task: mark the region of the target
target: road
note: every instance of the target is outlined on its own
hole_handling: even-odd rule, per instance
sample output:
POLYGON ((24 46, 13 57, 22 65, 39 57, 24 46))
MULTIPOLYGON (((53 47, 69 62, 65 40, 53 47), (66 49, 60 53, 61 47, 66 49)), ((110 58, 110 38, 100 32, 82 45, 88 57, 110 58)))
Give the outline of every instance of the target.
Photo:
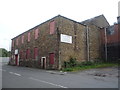
POLYGON ((54 71, 58 73, 50 73, 53 71, 49 70, 46 70, 30 68, 24 67, 14 66, 10 66, 6 64, 3 64, 2 67, 2 69, 0 69, 0 72, 2 72, 2 88, 118 88, 118 78, 114 76, 115 77, 101 77, 90 75, 85 72, 69 73, 62 75, 57 71, 54 71))
POLYGON ((0 90, 2 89, 2 63, 0 61, 0 90))

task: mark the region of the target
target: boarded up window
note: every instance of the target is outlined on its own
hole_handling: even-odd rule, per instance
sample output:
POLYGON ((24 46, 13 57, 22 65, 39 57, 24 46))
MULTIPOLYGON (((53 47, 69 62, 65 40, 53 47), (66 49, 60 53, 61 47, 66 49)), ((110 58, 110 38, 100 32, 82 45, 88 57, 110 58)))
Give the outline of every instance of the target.
POLYGON ((38 37, 38 34, 39 30, 37 28, 35 31, 35 39, 39 38, 38 37))
POLYGON ((12 47, 14 47, 14 40, 12 40, 12 47))
POLYGON ((50 34, 54 34, 55 32, 55 21, 51 21, 49 25, 50 27, 50 34))
POLYGON ((22 55, 23 57, 22 53, 23 54, 22 50, 21 49, 20 54, 20 59, 23 59, 22 55))
POLYGON ((22 45, 24 42, 24 36, 22 36, 22 45))
POLYGON ((54 64, 54 60, 55 54, 54 53, 50 53, 49 56, 50 64, 54 64))
MULTIPOLYGON (((20 59, 25 59, 25 53, 22 49, 20 52, 20 59)), ((28 52, 27 50, 26 52, 28 52)))
POLYGON ((28 43, 30 40, 30 31, 28 34, 28 43))
POLYGON ((25 53, 27 52, 23 51, 22 54, 22 59, 25 59, 25 53))
POLYGON ((16 45, 18 45, 18 37, 16 40, 16 45))
POLYGON ((34 59, 37 59, 38 55, 38 48, 36 46, 34 49, 34 59))
POLYGON ((27 49, 26 52, 26 59, 30 58, 30 49, 27 49))

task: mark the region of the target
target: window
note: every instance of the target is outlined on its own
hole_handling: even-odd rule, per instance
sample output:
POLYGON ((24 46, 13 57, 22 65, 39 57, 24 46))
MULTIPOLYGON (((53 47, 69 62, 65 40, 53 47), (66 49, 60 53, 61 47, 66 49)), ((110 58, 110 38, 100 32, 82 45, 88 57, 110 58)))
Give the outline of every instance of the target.
POLYGON ((16 40, 16 45, 18 45, 18 37, 16 40))
POLYGON ((28 34, 28 43, 30 40, 30 31, 28 34))
POLYGON ((39 38, 38 37, 38 31, 40 30, 36 29, 35 32, 35 39, 39 38))
POLYGON ((54 34, 55 30, 55 21, 51 21, 49 25, 50 30, 50 34, 54 34))
POLYGON ((22 45, 24 42, 24 36, 22 36, 22 45))
POLYGON ((38 53, 38 48, 35 47, 34 50, 34 59, 37 59, 38 53))
POLYGON ((30 58, 30 49, 27 49, 26 52, 26 59, 30 58))
POLYGON ((22 53, 22 59, 25 59, 25 55, 26 51, 23 50, 22 53))
POLYGON ((12 40, 12 47, 14 47, 14 40, 12 40))
MULTIPOLYGON (((23 50, 21 50, 20 53, 20 59, 25 59, 25 51, 23 50)), ((26 51, 26 52, 26 56, 28 52, 30 55, 30 51, 28 51, 30 50, 26 51)), ((28 59, 29 54, 27 57, 28 59)))
POLYGON ((54 57, 55 57, 54 53, 50 53, 49 56, 50 64, 54 64, 54 57))
POLYGON ((21 49, 20 54, 20 59, 23 59, 23 53, 21 49))

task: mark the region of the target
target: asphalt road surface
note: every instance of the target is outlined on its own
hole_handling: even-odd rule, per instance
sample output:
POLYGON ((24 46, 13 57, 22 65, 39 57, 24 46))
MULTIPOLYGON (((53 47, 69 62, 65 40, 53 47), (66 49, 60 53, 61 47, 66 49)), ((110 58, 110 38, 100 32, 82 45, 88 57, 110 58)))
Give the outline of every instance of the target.
POLYGON ((0 63, 0 90, 2 89, 2 63, 0 63))
MULTIPOLYGON (((15 66, 10 66, 6 64, 3 64, 2 66, 2 70, 0 67, 0 72, 2 72, 2 88, 118 88, 118 77, 116 76, 117 74, 107 76, 93 75, 93 72, 95 72, 95 70, 91 70, 80 72, 71 73, 67 73, 62 75, 57 71, 53 71, 58 73, 52 73, 52 71, 50 70, 44 70, 31 68, 15 66)), ((116 73, 118 72, 113 72, 116 73)))

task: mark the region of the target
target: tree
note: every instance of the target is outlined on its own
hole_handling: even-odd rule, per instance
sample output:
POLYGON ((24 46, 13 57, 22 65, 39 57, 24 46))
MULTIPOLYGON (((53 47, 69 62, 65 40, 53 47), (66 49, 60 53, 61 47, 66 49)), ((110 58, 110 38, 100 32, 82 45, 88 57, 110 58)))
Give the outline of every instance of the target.
POLYGON ((5 50, 7 49, 1 48, 0 49, 0 57, 9 57, 10 55, 10 51, 5 50))

